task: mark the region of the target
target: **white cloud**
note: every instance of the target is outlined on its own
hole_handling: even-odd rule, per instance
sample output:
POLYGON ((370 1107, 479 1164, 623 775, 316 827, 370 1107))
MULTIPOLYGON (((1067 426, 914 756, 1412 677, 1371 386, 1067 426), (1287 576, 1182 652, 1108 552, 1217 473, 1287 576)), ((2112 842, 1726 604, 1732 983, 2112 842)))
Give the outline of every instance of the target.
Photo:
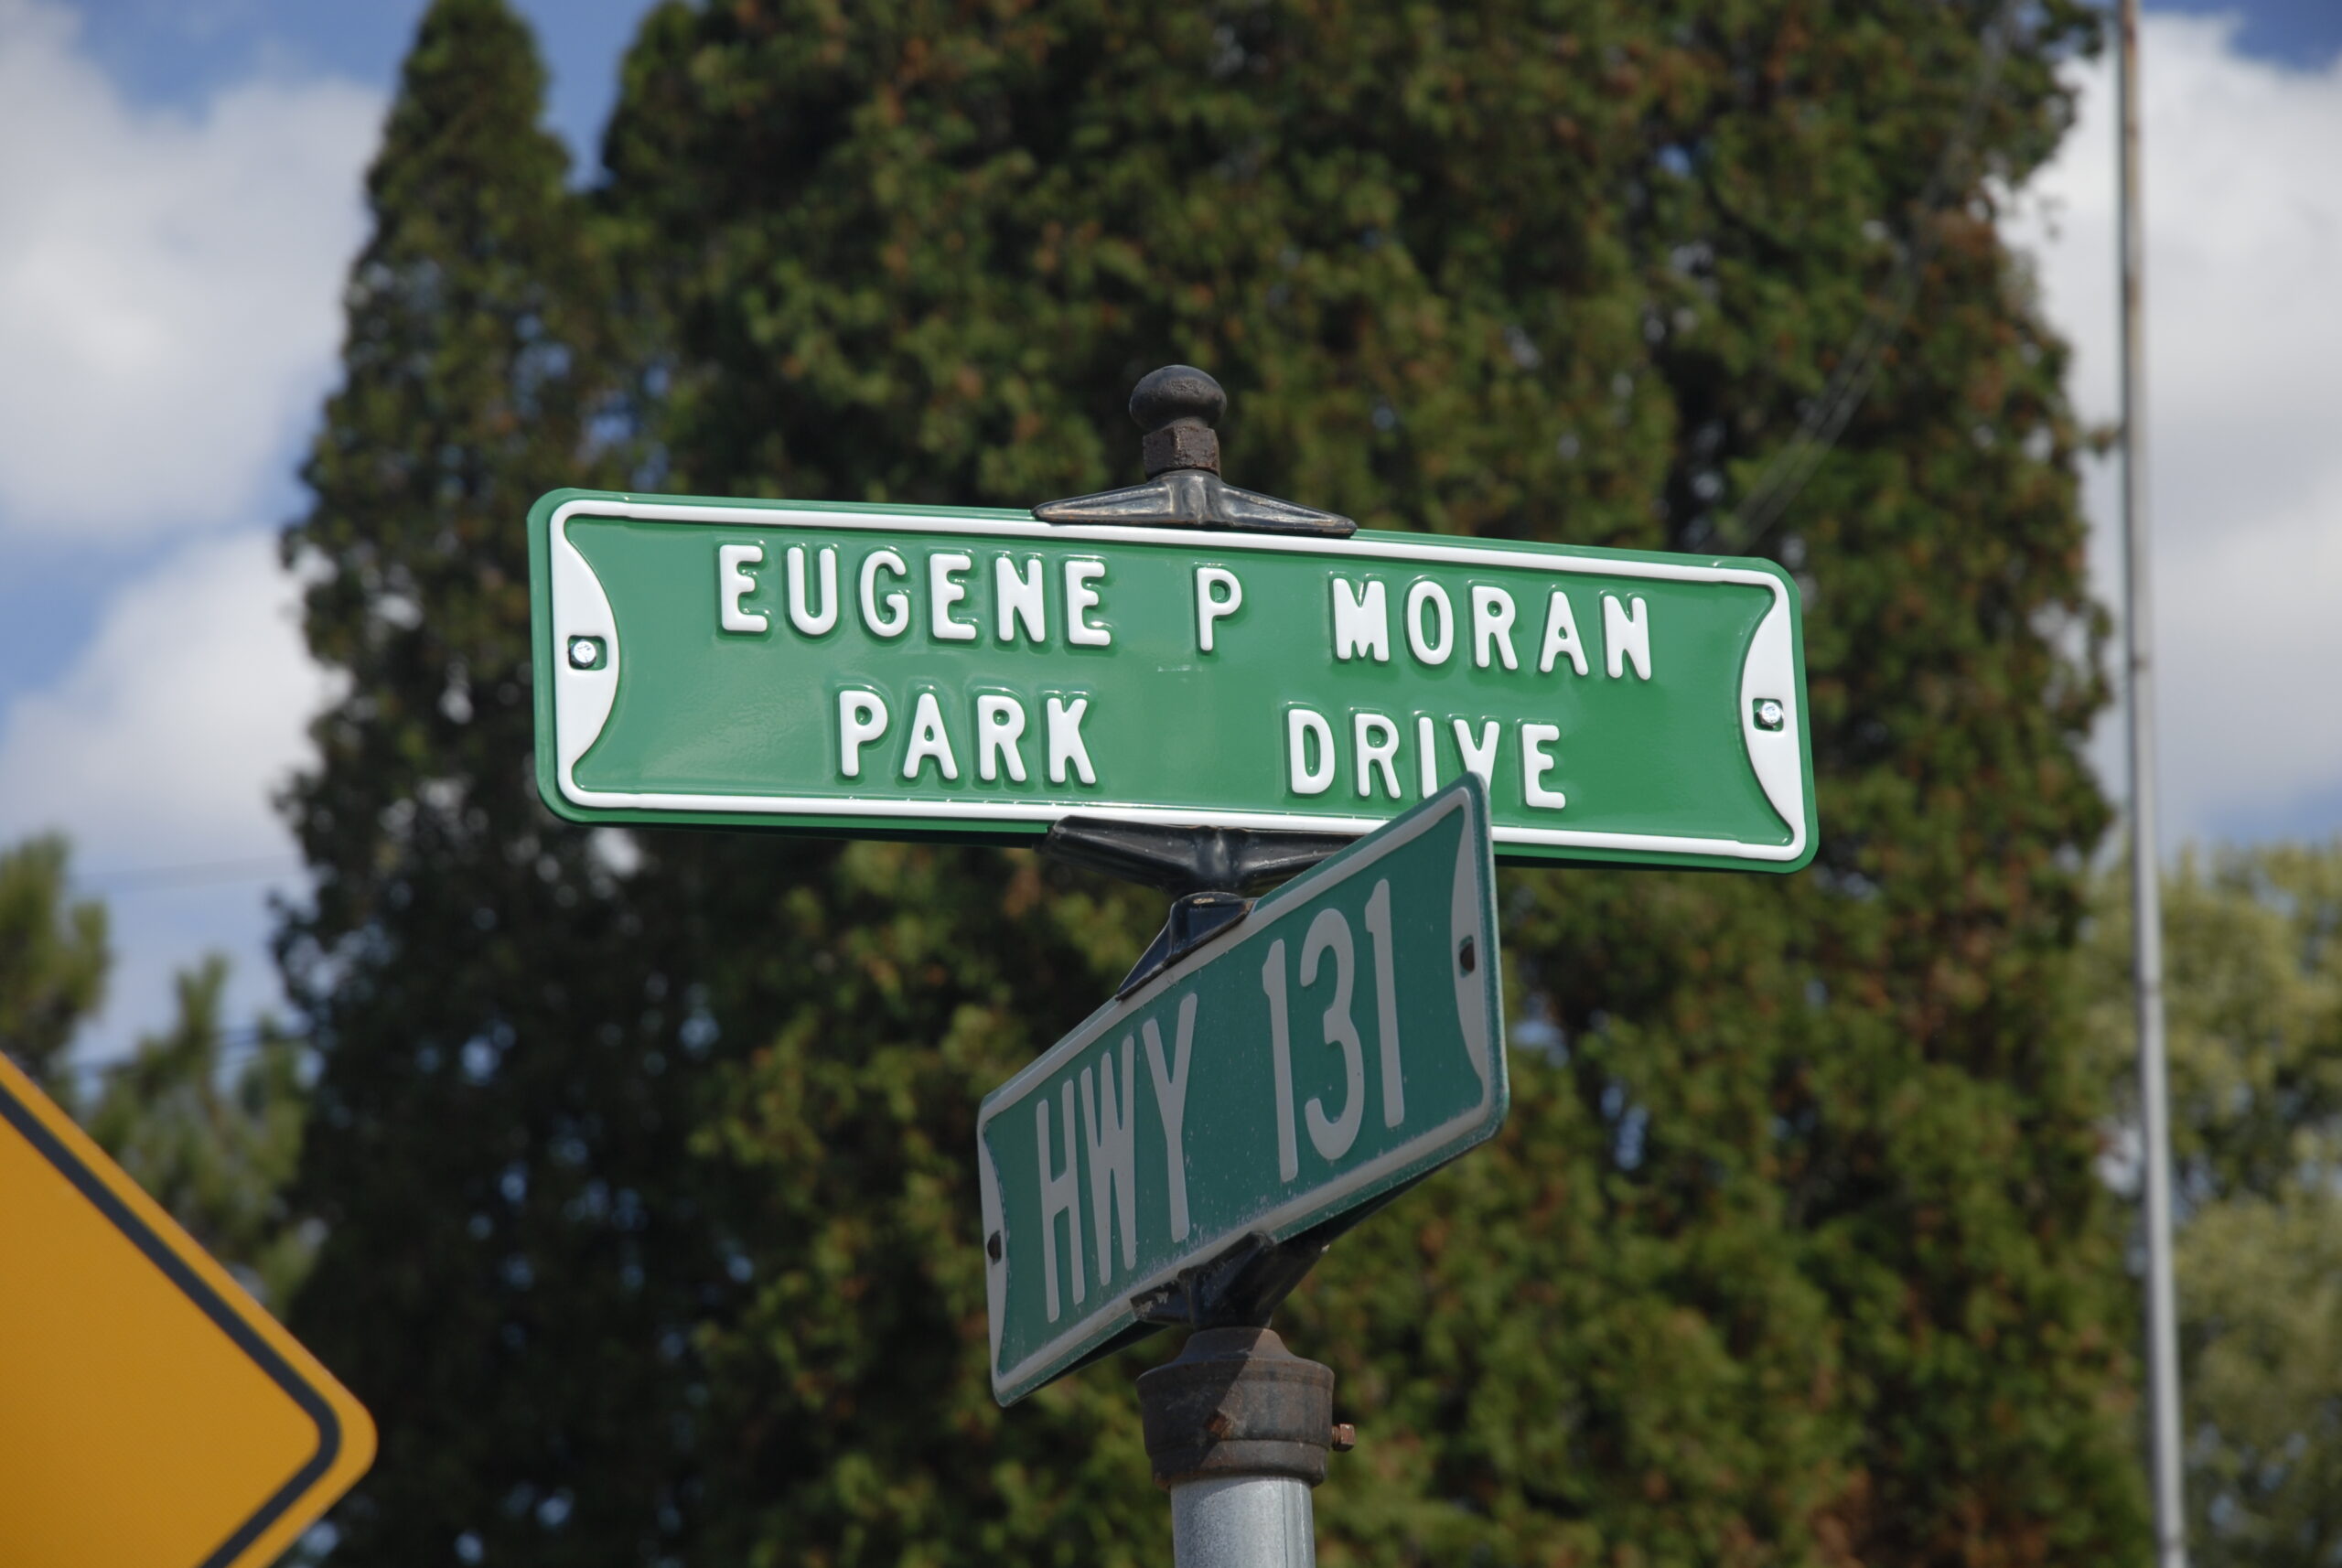
MULTIPOLYGON (((2248 59, 2235 49, 2233 18, 2149 17, 2142 42, 2146 274, 2148 500, 2153 530, 2161 765, 2167 842, 2263 832, 2324 835, 2340 826, 2320 810, 2342 790, 2342 704, 2328 673, 2342 663, 2342 59, 2314 72, 2248 59)), ((2078 349, 2073 389, 2085 417, 2110 422, 2117 413, 2113 92, 2107 61, 2083 73, 2080 122, 2056 162, 2033 187, 2012 237, 2037 250, 2046 308, 2078 349)), ((2089 486, 2100 592, 2115 601, 2116 488, 2101 471, 2089 486)))
POLYGON ((306 725, 332 694, 332 682, 307 656, 297 628, 297 585, 276 564, 273 534, 256 531, 188 544, 116 590, 88 648, 53 687, 17 699, 0 725, 0 843, 60 828, 75 842, 75 868, 111 906, 116 961, 108 1004, 82 1047, 93 1059, 122 1055, 139 1031, 161 1027, 173 1016, 172 974, 212 950, 231 955, 230 1022, 240 1023, 280 999, 265 945, 268 926, 263 879, 109 890, 116 874, 274 859, 287 868, 264 880, 285 891, 297 885, 293 840, 270 806, 270 796, 310 754, 306 725))
POLYGON ((42 690, 0 671, 0 843, 50 827, 73 835, 76 868, 111 905, 117 958, 110 1001, 83 1048, 107 1058, 171 1016, 171 972, 212 950, 233 957, 230 1013, 239 1022, 278 994, 265 950, 267 886, 259 881, 124 886, 111 874, 238 860, 291 862, 293 846, 269 796, 306 753, 306 724, 328 693, 293 621, 295 595, 259 523, 282 499, 291 456, 335 370, 342 276, 364 233, 361 174, 378 137, 384 102, 376 91, 332 80, 255 80, 216 91, 194 115, 134 105, 76 48, 76 18, 53 0, 0 0, 0 560, 33 571, 62 551, 121 564, 86 643, 42 690))
POLYGON ((75 19, 43 0, 0 0, 0 530, 130 542, 170 531, 244 522, 277 481, 289 440, 312 419, 338 347, 340 280, 364 233, 360 176, 376 141, 384 103, 378 93, 344 81, 251 82, 220 93, 195 118, 134 108, 74 46, 75 19))
POLYGON ((309 753, 306 725, 331 693, 328 677, 307 656, 296 625, 296 585, 277 564, 272 534, 252 532, 188 545, 116 592, 90 646, 55 687, 19 698, 0 727, 0 837, 60 826, 81 844, 80 865, 91 870, 204 862, 290 852, 268 796, 309 753))

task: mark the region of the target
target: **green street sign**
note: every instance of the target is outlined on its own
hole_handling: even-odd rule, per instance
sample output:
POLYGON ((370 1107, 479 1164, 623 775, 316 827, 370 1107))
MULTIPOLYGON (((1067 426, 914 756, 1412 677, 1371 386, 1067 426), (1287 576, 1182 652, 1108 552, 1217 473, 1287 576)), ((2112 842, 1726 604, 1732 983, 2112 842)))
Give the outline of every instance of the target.
POLYGON ((1133 1302, 1253 1235, 1278 1242, 1383 1197, 1495 1134, 1509 1107, 1486 792, 1469 776, 1258 901, 1247 917, 1142 986, 1108 1004, 982 1102, 977 1131, 994 1392, 1006 1404, 1131 1336, 1142 1320, 1133 1302))
POLYGON ((1362 532, 1345 539, 1136 526, 1053 526, 1015 511, 665 498, 561 489, 531 511, 539 786, 554 811, 582 822, 760 825, 848 836, 1037 836, 1066 814, 1148 823, 1363 833, 1471 771, 1486 783, 1497 851, 1509 859, 1560 859, 1794 871, 1812 857, 1815 820, 1797 588, 1772 563, 1362 532))

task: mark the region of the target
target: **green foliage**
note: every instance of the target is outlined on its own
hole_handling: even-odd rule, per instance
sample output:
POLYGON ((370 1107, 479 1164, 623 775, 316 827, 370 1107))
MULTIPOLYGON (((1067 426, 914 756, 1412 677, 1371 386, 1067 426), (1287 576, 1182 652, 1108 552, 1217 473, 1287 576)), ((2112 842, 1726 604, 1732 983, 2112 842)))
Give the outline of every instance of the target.
POLYGON ((673 833, 613 856, 531 800, 521 518, 535 493, 565 482, 749 495, 1026 504, 1133 476, 1129 385, 1165 360, 1201 363, 1229 385, 1230 477, 1379 526, 1709 552, 1740 545, 1729 515, 1915 256, 1918 308, 1770 550, 1805 584, 1823 848, 1796 879, 1547 871, 1507 881, 1504 937, 1523 1034, 1508 1133, 1347 1239, 1281 1318, 1297 1350, 1333 1362, 1365 1439, 1319 1496, 1326 1561, 2049 1563, 2140 1550, 2119 1276, 2094 1167, 2098 1096, 2068 985, 2081 861, 2104 816, 2077 751, 2100 683, 2059 649, 2090 637, 2061 364, 1994 234, 1986 176, 2022 181, 2066 124, 2053 68, 2092 34, 2079 6, 1956 0, 1485 0, 1477 5, 736 3, 654 12, 628 59, 602 190, 566 195, 525 35, 495 0, 441 0, 427 14, 371 187, 378 232, 353 276, 348 371, 309 472, 318 501, 287 547, 316 567, 311 645, 353 681, 293 806, 321 892, 284 948, 326 1062, 298 1200, 333 1228, 295 1321, 378 1412, 384 1458, 346 1516, 349 1563, 503 1562, 1160 1561, 1166 1510, 1146 1478, 1126 1376, 1163 1345, 1088 1370, 1003 1413, 988 1399, 972 1147, 976 1099, 1102 998, 1161 913, 1155 900, 1004 852, 673 833))
POLYGON ((0 852, 0 1047, 51 1095, 70 1107, 75 1102, 65 1052, 78 1028, 102 1004, 110 961, 105 908, 94 900, 73 901, 68 892, 69 849, 62 837, 46 834, 0 852))
POLYGON ((111 1067, 81 1120, 91 1135, 213 1256, 231 1268, 263 1304, 280 1315, 306 1273, 317 1245, 316 1229, 291 1216, 285 1197, 299 1155, 306 1112, 299 1044, 263 1018, 248 1048, 230 1047, 220 1019, 220 997, 229 972, 226 959, 215 955, 176 979, 177 1018, 167 1032, 141 1038, 131 1059, 111 1067), (245 1058, 231 1067, 230 1050, 245 1058))
MULTIPOLYGON (((2280 845, 2185 858, 2165 884, 2165 1001, 2175 1188, 2183 1218, 2176 1246, 2191 1542, 2197 1562, 2278 1568, 2329 1563, 2342 1549, 2342 841, 2324 846, 2280 845)), ((2093 998, 2092 1035, 2121 1103, 2135 1107, 2127 878, 2106 877, 2087 958, 2093 998)))
POLYGON ((290 993, 314 1028, 322 1067, 295 1197, 329 1236, 295 1306, 292 1326, 372 1410, 382 1436, 377 1468, 339 1514, 338 1563, 441 1563, 457 1550, 544 1564, 655 1560, 679 1530, 701 1380, 688 1363, 690 1330, 729 1288, 685 1156, 692 1062, 713 1029, 675 957, 704 938, 696 914, 628 887, 626 841, 564 830, 536 802, 531 769, 525 510, 545 489, 614 478, 595 440, 605 389, 607 290, 558 144, 538 125, 544 79, 529 34, 500 0, 438 0, 424 16, 368 185, 375 231, 350 274, 344 372, 306 472, 315 503, 285 536, 286 557, 313 577, 305 623, 312 650, 350 685, 314 727, 320 761, 292 790, 288 813, 317 880, 315 900, 279 938, 290 993))
MULTIPOLYGON (((2075 746, 2100 695, 2094 672, 2058 653, 2057 627, 2088 628, 2058 346, 2042 333, 1993 235, 1982 175, 2024 176, 2053 145, 2066 113, 2050 67, 2089 30, 2072 7, 2025 13, 1984 114, 1969 121, 1988 8, 1926 4, 1812 11, 1773 5, 960 8, 904 3, 665 8, 647 26, 607 150, 637 294, 659 301, 670 348, 661 484, 707 492, 1021 503, 1126 475, 1130 381, 1166 359, 1206 364, 1230 387, 1227 467, 1236 479, 1384 526, 1699 550, 1730 534, 1722 505, 1780 445, 1906 254, 1926 243, 1916 333, 1893 346, 1865 407, 1773 545, 1807 582, 1825 844, 1815 873, 1794 882, 1562 872, 1514 879, 1506 911, 1514 976, 1561 1033, 1551 1061, 1525 1056, 1509 1137, 1346 1241, 1286 1315, 1298 1346, 1336 1362, 1369 1440, 1324 1493, 1327 1560, 1401 1561, 1486 1548, 1506 1557, 2021 1562, 2100 1556, 2137 1541, 2112 1260, 2100 1230, 2091 1080, 2071 1038, 2063 963, 2080 910, 2073 864, 2103 819, 2075 746), (1936 168, 1954 174, 1939 208, 1914 209, 1936 168)), ((980 1410, 972 1354, 944 1389, 873 1375, 834 1395, 860 1409, 890 1393, 885 1430, 841 1432, 760 1529, 768 1554, 818 1540, 853 1559, 1059 1551, 1065 1530, 998 1486, 933 1519, 858 1477, 929 1477, 1046 1440, 1075 1487, 1131 1407, 1105 1369, 1006 1416, 939 1427, 913 1412, 980 1410)), ((748 1062, 721 1150, 816 1179, 868 1135, 843 1124, 818 1142, 769 1119, 813 1082, 873 1099, 950 1149, 962 1112, 902 1109, 893 1035, 826 974, 803 981, 795 1024, 748 1062)), ((765 1370, 749 1409, 790 1404, 788 1368, 844 1334, 870 1358, 902 1341, 857 1325, 974 1322, 974 1273, 857 1273, 853 1323, 822 1323, 817 1293, 775 1285, 713 1341, 765 1370)), ((943 951, 983 950, 1012 931, 990 858, 939 851, 925 917, 965 911, 943 951)), ((1050 1017, 1062 998, 1015 969, 1015 992, 965 993, 977 1019, 1050 1017)), ((951 967, 919 1005, 966 1038, 951 967)), ((773 1235, 782 1272, 811 1239, 863 1218, 773 1235)), ((932 1175, 973 1215, 963 1165, 932 1175)))
POLYGON ((0 1044, 134 1178, 270 1307, 280 1311, 305 1271, 316 1237, 292 1218, 283 1197, 300 1147, 305 1105, 297 1047, 263 1020, 250 1059, 231 1072, 219 1009, 228 963, 217 956, 177 978, 177 1019, 167 1033, 140 1039, 133 1057, 93 1079, 69 1058, 69 1047, 102 1002, 111 961, 104 905, 69 897, 69 850, 63 838, 46 834, 0 853, 0 1044))
POLYGON ((697 1147, 743 1176, 736 1208, 749 1299, 704 1330, 718 1396, 710 1412, 727 1442, 712 1462, 704 1551, 711 1562, 764 1563, 826 1551, 836 1563, 972 1558, 1071 1564, 1161 1563, 1169 1553, 1166 1510, 1149 1481, 1130 1390, 1112 1372, 1062 1382, 1004 1421, 983 1375, 988 1338, 971 1157, 979 1099, 1080 1019, 1126 972, 1155 899, 1120 889, 1072 886, 1028 855, 866 843, 807 852, 760 917, 750 972, 731 977, 740 991, 783 997, 789 1010, 722 1079, 726 1100, 697 1147))

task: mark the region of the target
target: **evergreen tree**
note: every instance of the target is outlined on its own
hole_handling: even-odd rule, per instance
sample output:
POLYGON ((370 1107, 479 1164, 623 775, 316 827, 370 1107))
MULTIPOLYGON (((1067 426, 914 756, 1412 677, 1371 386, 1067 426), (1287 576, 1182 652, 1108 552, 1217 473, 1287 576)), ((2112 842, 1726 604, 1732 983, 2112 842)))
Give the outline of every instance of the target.
POLYGON ((670 1549, 682 1525, 701 1384, 689 1358, 689 1334, 726 1288, 722 1253, 688 1181, 689 1064, 710 1038, 684 963, 699 935, 689 918, 628 886, 635 857, 624 836, 575 832, 543 810, 532 781, 525 512, 544 489, 610 478, 624 424, 609 395, 605 278, 557 142, 539 125, 544 79, 530 34, 500 0, 435 0, 422 19, 367 187, 374 229, 348 285, 344 374, 305 473, 315 501, 284 539, 287 562, 315 577, 306 603, 309 648, 349 686, 313 728, 319 759, 287 801, 317 890, 278 939, 291 995, 311 1023, 322 1068, 294 1203, 328 1229, 292 1326, 372 1410, 382 1437, 377 1467, 338 1514, 337 1563, 651 1562, 670 1549))
MULTIPOLYGON (((1131 381, 1170 359, 1208 366, 1230 388, 1227 467, 1236 480, 1388 527, 1687 550, 1768 549, 1806 584, 1823 850, 1812 872, 1784 881, 1596 870, 1516 875, 1506 894, 1507 954, 1538 1048, 1520 1051, 1509 1134, 1346 1240, 1284 1314, 1296 1347, 1335 1363, 1367 1442, 1320 1494, 1327 1560, 2091 1562, 2140 1543, 2118 1282, 2093 1173, 2095 1096, 2064 978, 2080 908, 2074 866, 2103 820, 2076 747, 2100 689, 2059 638, 2090 629, 2061 363, 1994 232, 1990 178, 2020 182, 2053 148, 2068 113, 2053 68, 2093 34, 2080 7, 1932 0, 1122 7, 1081 0, 1010 7, 745 3, 655 13, 636 49, 606 156, 634 295, 660 328, 659 484, 704 493, 1024 504, 1129 477, 1131 381), (1807 436, 1836 438, 1781 526, 1732 513, 1807 436), (1841 422, 1832 375, 1869 394, 1841 422)), ((1138 1455, 1129 1359, 1065 1382, 1003 1418, 988 1405, 970 1150, 974 1099, 1091 1003, 1154 915, 1151 903, 984 850, 798 846, 710 993, 729 1037, 755 1044, 703 1149, 763 1178, 766 1201, 744 1219, 754 1298, 709 1331, 738 1446, 719 1518, 728 1554, 854 1562, 1158 1558, 1164 1512, 1138 1455)), ((663 852, 676 869, 736 852, 679 840, 663 852)))
POLYGON ((249 1043, 231 1047, 220 1013, 229 961, 216 954, 175 977, 177 1016, 169 1030, 141 1037, 129 1060, 108 1064, 102 1083, 80 1120, 94 1140, 271 1311, 281 1316, 306 1270, 316 1245, 316 1228, 292 1215, 285 1199, 299 1155, 306 1112, 300 1046, 265 1017, 253 1026, 249 1043))
POLYGON ((62 1106, 125 1171, 271 1309, 281 1313, 314 1245, 313 1232, 290 1216, 283 1197, 299 1145, 305 1106, 296 1047, 264 1019, 256 1028, 252 1058, 230 1072, 220 1011, 228 962, 216 955, 177 977, 177 1020, 164 1035, 141 1037, 128 1060, 91 1063, 69 1058, 74 1039, 101 1005, 111 964, 104 904, 70 897, 68 843, 53 833, 29 839, 0 854, 0 1048, 62 1106))
POLYGON ((64 838, 54 834, 32 837, 0 853, 0 1048, 49 1094, 70 1108, 76 1102, 66 1052, 77 1030, 102 1004, 111 958, 105 907, 94 900, 73 900, 69 894, 69 849, 64 838))
POLYGON ((311 646, 352 678, 292 808, 320 889, 282 948, 325 1062, 296 1205, 332 1227, 295 1324, 377 1411, 384 1458, 344 1518, 346 1560, 1159 1560, 1166 1510, 1145 1478, 1125 1357, 1001 1415, 988 1399, 971 1154, 976 1099, 1103 996, 1158 914, 1157 901, 1003 852, 674 834, 637 851, 554 824, 531 795, 521 516, 536 492, 580 481, 728 493, 1026 504, 1129 476, 1129 384, 1165 360, 1203 363, 1230 386, 1230 473, 1374 526, 1778 555, 1806 580, 1823 854, 1793 880, 1541 870, 1509 881, 1506 942, 1523 1032, 1510 1132, 1346 1240, 1284 1315, 1297 1348, 1334 1362, 1368 1441, 1321 1493, 1327 1559, 2071 1562, 2137 1547, 2117 1281, 2092 1171, 2094 1090, 2060 978, 2100 807, 2074 752, 2099 684, 2058 652, 2060 624, 2087 623, 2060 363, 1993 236, 1987 177, 2021 181, 2064 126, 2053 66, 2090 35, 2079 7, 1925 0, 1116 7, 1088 0, 972 9, 919 0, 661 8, 634 51, 592 223, 535 122, 542 82, 524 34, 495 0, 441 0, 427 14, 370 188, 378 231, 353 275, 347 366, 287 551, 313 566, 311 646), (1765 473, 1804 433, 1839 437, 1773 533, 1765 473), (1838 385, 1869 396, 1837 433, 1838 385))

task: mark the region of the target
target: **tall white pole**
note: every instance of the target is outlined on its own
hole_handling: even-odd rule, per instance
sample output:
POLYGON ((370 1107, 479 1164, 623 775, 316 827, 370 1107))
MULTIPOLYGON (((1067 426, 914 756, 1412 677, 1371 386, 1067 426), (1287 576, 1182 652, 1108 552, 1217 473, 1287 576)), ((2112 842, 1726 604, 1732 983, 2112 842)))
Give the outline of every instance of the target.
POLYGON ((2146 1279, 2147 1362, 2156 1568, 2186 1568, 2172 1229, 2172 1178, 2166 1072, 2155 779, 2149 543, 2144 491, 2144 384, 2142 279, 2143 263, 2139 118, 2139 0, 2120 0, 2119 48, 2122 478, 2130 856, 2133 897, 2134 982, 2142 1120, 2146 1279))

